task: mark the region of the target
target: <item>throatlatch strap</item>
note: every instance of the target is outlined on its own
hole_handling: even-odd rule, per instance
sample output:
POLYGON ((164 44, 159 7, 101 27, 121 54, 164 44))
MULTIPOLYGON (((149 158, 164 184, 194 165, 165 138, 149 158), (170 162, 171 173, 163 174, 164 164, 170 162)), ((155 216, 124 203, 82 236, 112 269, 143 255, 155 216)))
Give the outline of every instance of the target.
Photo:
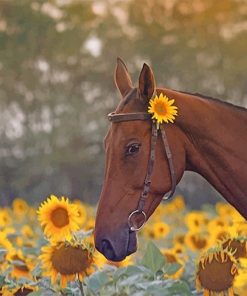
POLYGON ((141 213, 142 212, 145 204, 145 202, 148 196, 149 190, 150 192, 151 180, 152 175, 155 159, 155 148, 157 140, 158 132, 155 123, 152 123, 151 145, 150 150, 150 154, 148 162, 147 171, 147 173, 144 182, 144 187, 138 204, 137 211, 138 209, 141 213))

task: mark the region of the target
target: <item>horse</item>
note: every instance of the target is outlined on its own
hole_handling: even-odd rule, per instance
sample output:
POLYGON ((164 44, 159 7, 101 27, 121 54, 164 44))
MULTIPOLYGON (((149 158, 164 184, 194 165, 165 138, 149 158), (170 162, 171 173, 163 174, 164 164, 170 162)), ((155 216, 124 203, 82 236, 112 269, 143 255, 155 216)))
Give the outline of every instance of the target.
POLYGON ((115 83, 121 95, 121 99, 114 113, 110 114, 109 118, 112 122, 104 141, 106 157, 104 181, 97 210, 94 236, 96 249, 111 261, 120 261, 137 250, 137 243, 136 232, 152 214, 161 202, 164 195, 175 187, 182 178, 184 171, 192 171, 201 175, 247 220, 247 109, 205 96, 157 87, 152 69, 145 62, 139 76, 139 87, 134 87, 129 73, 126 66, 122 60, 118 57, 115 72, 115 83), (160 95, 161 93, 174 100, 178 110, 178 115, 174 123, 163 124, 163 130, 157 132, 156 143, 153 146, 153 124, 150 116, 147 112, 150 101, 154 94, 160 95))

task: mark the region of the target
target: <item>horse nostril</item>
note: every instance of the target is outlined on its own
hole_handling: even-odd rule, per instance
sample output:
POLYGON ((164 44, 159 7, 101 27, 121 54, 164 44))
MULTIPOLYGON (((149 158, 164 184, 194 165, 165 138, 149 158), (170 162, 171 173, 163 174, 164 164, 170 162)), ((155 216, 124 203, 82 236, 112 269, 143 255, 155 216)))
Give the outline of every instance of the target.
POLYGON ((102 250, 105 254, 105 251, 112 250, 113 250, 111 243, 107 240, 103 239, 105 240, 102 240, 102 250))
POLYGON ((114 260, 115 257, 115 253, 111 244, 108 240, 102 240, 102 252, 105 256, 106 258, 110 260, 114 260))

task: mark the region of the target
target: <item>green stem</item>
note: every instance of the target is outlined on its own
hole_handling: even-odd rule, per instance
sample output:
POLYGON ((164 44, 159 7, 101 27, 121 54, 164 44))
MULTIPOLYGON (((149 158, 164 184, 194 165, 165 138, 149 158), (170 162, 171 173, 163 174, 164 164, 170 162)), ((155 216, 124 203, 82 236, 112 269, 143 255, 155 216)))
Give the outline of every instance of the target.
POLYGON ((78 277, 79 289, 80 287, 81 296, 84 296, 83 285, 82 286, 82 282, 78 277))

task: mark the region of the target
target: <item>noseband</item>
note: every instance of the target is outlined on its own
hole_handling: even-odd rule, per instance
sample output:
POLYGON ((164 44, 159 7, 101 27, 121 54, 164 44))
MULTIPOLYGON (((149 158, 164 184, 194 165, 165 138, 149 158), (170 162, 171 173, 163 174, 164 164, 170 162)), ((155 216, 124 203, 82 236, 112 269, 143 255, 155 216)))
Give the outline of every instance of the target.
MULTIPOLYGON (((164 125, 160 123, 160 129, 158 130, 155 122, 152 122, 151 143, 150 153, 148 162, 147 171, 144 182, 144 186, 138 204, 137 209, 131 212, 128 218, 128 224, 131 231, 137 231, 141 229, 144 225, 147 219, 147 216, 143 209, 149 193, 151 184, 151 178, 153 170, 155 159, 155 147, 157 142, 158 134, 159 130, 160 130, 162 138, 169 167, 171 179, 171 190, 168 196, 164 196, 162 200, 168 200, 173 196, 176 186, 176 175, 172 158, 172 154, 169 146, 165 130, 164 125), (134 226, 134 221, 138 216, 142 218, 141 222, 139 226, 134 226)), ((150 114, 142 112, 136 113, 126 113, 116 114, 113 112, 108 115, 109 121, 116 123, 120 122, 135 121, 140 121, 151 120, 150 114)))

